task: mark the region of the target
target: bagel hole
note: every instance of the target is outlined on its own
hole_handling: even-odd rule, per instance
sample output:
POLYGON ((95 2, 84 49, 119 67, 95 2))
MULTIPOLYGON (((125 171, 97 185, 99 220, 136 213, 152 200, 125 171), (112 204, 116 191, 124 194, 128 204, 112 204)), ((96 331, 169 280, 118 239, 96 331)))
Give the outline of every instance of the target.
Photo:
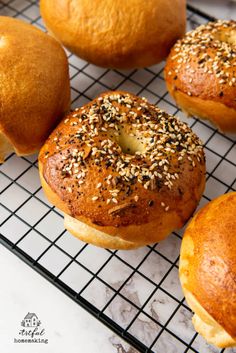
POLYGON ((145 139, 142 137, 139 138, 137 135, 135 136, 130 135, 130 133, 136 134, 134 133, 136 132, 126 132, 124 128, 120 128, 122 129, 119 129, 119 135, 117 136, 115 136, 116 141, 119 145, 121 148, 123 153, 126 154, 133 155, 137 152, 144 153, 145 151, 145 139))

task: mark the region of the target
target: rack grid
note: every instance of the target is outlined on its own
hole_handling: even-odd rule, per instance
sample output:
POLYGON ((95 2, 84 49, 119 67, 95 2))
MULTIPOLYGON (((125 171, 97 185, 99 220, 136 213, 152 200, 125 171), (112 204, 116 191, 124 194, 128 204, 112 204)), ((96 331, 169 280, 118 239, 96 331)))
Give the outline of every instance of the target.
MULTIPOLYGON (((0 242, 91 314, 141 352, 170 353, 211 353, 236 352, 234 349, 220 350, 208 345, 194 330, 191 323, 192 313, 185 301, 178 279, 178 271, 179 251, 183 230, 173 233, 163 242, 131 251, 114 251, 99 248, 83 243, 69 234, 63 227, 63 214, 49 204, 43 194, 38 175, 37 155, 19 158, 12 153, 0 168, 0 221, 1 227, 0 242)), ((209 122, 186 117, 178 109, 166 90, 163 74, 163 63, 140 70, 110 70, 94 66, 67 52, 69 58, 72 101, 72 109, 84 104, 103 91, 119 89, 126 90, 145 97, 151 102, 186 121, 204 142, 207 164, 207 185, 199 207, 221 194, 236 190, 236 143, 232 136, 222 134, 214 129, 209 122)), ((16 17, 33 24, 45 31, 39 12, 38 1, 28 0, 3 0, 0 4, 0 15, 16 17)), ((191 29, 214 18, 188 6, 188 28, 191 29)))

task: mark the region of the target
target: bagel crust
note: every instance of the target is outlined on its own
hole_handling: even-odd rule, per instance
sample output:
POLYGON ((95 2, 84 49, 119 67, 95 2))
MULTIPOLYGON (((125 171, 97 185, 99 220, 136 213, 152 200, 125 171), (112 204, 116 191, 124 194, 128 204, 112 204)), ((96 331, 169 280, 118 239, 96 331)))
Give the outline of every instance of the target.
MULTIPOLYGON (((85 106, 77 109, 66 117, 53 132, 41 150, 39 157, 39 164, 42 184, 49 199, 65 213, 82 222, 104 233, 121 238, 135 247, 156 242, 164 238, 172 231, 183 226, 195 209, 203 192, 205 183, 205 160, 202 145, 198 138, 187 125, 150 104, 146 100, 124 92, 106 92, 85 106)), ((74 223, 71 227, 76 228, 74 223)))
POLYGON ((185 33, 186 19, 186 0, 150 0, 146 1, 140 0, 59 0, 40 0, 40 9, 42 17, 49 31, 67 48, 80 57, 99 66, 114 68, 135 68, 149 66, 158 63, 167 57, 171 48, 178 38, 182 37, 185 33))
POLYGON ((29 24, 17 19, 5 16, 0 16, 0 163, 4 161, 5 156, 9 153, 14 151, 19 155, 26 155, 31 154, 39 150, 53 129, 62 117, 65 112, 69 110, 70 100, 70 90, 68 66, 67 58, 65 52, 61 46, 55 39, 29 24))
POLYGON ((193 31, 187 33, 185 37, 177 42, 172 49, 167 61, 165 68, 165 76, 168 90, 181 108, 190 115, 195 114, 201 118, 208 119, 223 132, 236 132, 236 21, 223 21, 211 22, 206 25, 202 25, 193 31))
POLYGON ((232 192, 221 196, 210 202, 195 215, 186 230, 182 242, 180 258, 180 279, 188 304, 195 313, 193 323, 197 331, 205 337, 208 342, 220 347, 225 347, 236 346, 236 217, 236 192, 232 192))

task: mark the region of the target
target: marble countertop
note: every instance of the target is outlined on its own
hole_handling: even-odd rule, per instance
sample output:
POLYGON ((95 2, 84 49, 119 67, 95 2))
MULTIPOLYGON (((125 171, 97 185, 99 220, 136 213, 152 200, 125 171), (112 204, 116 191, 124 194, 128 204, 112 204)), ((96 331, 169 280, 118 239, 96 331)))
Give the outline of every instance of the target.
MULTIPOLYGON (((53 353, 51 352, 63 353, 68 351, 71 353, 94 353, 98 352, 107 353, 136 353, 136 350, 123 341, 55 287, 48 282, 24 263, 2 246, 0 246, 0 277, 1 281, 0 298, 0 352, 7 353, 53 353), (33 312, 37 314, 45 331, 44 337, 48 338, 48 344, 36 344, 32 345, 28 344, 14 343, 14 338, 19 337, 20 324, 27 312, 33 312)), ((215 0, 189 0, 190 4, 218 18, 232 18, 236 19, 236 3, 233 1, 215 0)), ((157 353, 171 353, 162 351, 157 353)), ((205 353, 203 348, 201 353, 205 353)), ((206 352, 214 352, 208 350, 206 352)))
POLYGON ((135 353, 137 351, 124 342, 69 298, 34 271, 28 266, 2 246, 0 246, 0 277, 1 281, 0 298, 0 351, 3 353, 53 353, 51 352, 63 353, 67 352, 74 353, 89 353, 96 352, 109 353, 113 352, 122 353, 135 353), (21 338, 18 333, 23 328, 19 325, 28 312, 35 312, 40 319, 41 325, 45 330, 44 338, 48 339, 48 344, 34 344, 32 349, 32 344, 14 343, 14 338, 21 338))

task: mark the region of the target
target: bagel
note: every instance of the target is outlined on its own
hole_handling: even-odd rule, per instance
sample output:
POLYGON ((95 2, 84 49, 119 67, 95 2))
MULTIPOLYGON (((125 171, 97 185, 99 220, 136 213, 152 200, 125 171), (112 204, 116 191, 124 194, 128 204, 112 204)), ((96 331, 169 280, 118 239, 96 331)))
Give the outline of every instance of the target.
POLYGON ((178 38, 184 35, 186 22, 186 0, 150 0, 146 1, 140 0, 72 0, 74 1, 66 0, 40 0, 40 9, 41 15, 48 30, 69 50, 85 60, 99 66, 120 69, 135 68, 149 66, 157 63, 166 58, 172 46, 178 38))
POLYGON ((181 247, 180 262, 180 279, 186 299, 190 307, 194 312, 193 323, 197 331, 210 343, 222 348, 227 347, 236 346, 236 217, 236 192, 232 192, 221 196, 209 203, 204 207, 195 215, 185 231, 181 247))
POLYGON ((189 115, 195 115, 201 118, 210 120, 217 128, 223 132, 236 132, 236 21, 223 21, 221 20, 203 25, 192 31, 187 33, 185 37, 177 42, 174 46, 167 60, 165 68, 165 78, 168 90, 176 101, 179 107, 189 115))
POLYGON ((40 149, 48 136, 70 106, 70 89, 67 57, 63 49, 57 41, 35 27, 17 19, 4 16, 0 16, 0 119, 0 162, 1 164, 8 153, 15 152, 19 155, 26 155, 34 153, 40 149))
POLYGON ((53 132, 41 150, 39 157, 39 168, 43 188, 49 200, 65 213, 65 227, 74 235, 87 242, 103 247, 118 249, 129 249, 160 241, 175 229, 183 226, 197 206, 205 185, 205 162, 203 148, 200 141, 187 125, 150 104, 144 99, 125 92, 106 92, 85 106, 77 109, 66 117, 53 132))

